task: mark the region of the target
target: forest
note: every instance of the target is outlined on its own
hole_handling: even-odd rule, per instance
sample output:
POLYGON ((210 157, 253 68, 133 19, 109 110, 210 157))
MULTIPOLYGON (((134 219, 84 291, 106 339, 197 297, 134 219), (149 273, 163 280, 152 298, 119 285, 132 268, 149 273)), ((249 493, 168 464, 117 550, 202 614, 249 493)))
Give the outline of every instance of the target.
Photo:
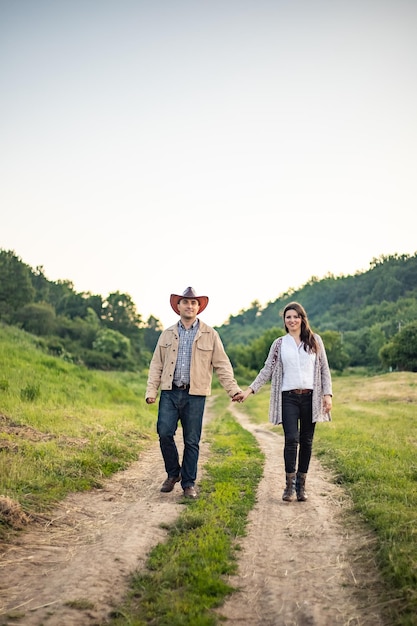
MULTIPOLYGON (((225 324, 217 328, 237 374, 248 375, 262 367, 272 341, 284 333, 281 312, 287 303, 296 300, 306 308, 312 329, 323 337, 331 369, 341 372, 349 368, 364 367, 374 371, 417 371, 417 252, 413 255, 397 254, 372 259, 368 270, 351 275, 337 277, 331 274, 321 279, 313 276, 298 290, 290 288, 263 306, 255 299, 249 308, 229 317, 225 324)), ((91 369, 143 371, 147 366, 163 326, 153 315, 144 321, 129 293, 114 292, 106 296, 76 291, 72 282, 67 280, 50 281, 41 266, 32 269, 14 251, 0 249, 0 323, 15 326, 35 336, 38 347, 47 353, 91 369)))

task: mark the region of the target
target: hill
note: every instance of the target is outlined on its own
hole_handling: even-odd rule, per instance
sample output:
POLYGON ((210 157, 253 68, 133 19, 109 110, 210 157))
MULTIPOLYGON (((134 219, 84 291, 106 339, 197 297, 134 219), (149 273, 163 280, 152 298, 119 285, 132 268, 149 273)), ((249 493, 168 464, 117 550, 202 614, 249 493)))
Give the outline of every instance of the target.
MULTIPOLYGON (((265 357, 268 345, 283 329, 280 312, 289 301, 297 300, 305 307, 313 329, 323 335, 332 368, 342 370, 348 366, 362 366, 374 368, 417 370, 417 253, 412 256, 398 254, 376 258, 371 261, 369 270, 346 276, 329 275, 322 279, 313 277, 299 289, 290 289, 263 307, 255 300, 249 308, 229 317, 227 323, 217 328, 234 365, 252 369, 259 369, 265 357)), ((145 323, 129 294, 114 292, 104 298, 97 294, 76 292, 71 281, 51 281, 46 278, 42 267, 30 268, 12 251, 0 250, 0 322, 18 327, 39 338, 38 345, 46 352, 73 363, 84 365, 91 369, 140 371, 146 369, 162 328, 160 322, 151 316, 145 323)))
POLYGON ((347 365, 379 366, 381 362, 379 352, 384 345, 389 344, 398 333, 410 324, 417 323, 417 254, 384 256, 372 260, 369 270, 348 276, 336 277, 330 274, 322 279, 312 278, 299 289, 289 291, 278 296, 276 300, 268 303, 263 309, 256 300, 250 308, 230 317, 225 325, 217 328, 227 349, 237 345, 249 346, 253 342, 271 329, 282 329, 281 310, 291 301, 298 301, 305 307, 311 324, 314 330, 321 333, 332 331, 338 335, 348 358, 347 365))

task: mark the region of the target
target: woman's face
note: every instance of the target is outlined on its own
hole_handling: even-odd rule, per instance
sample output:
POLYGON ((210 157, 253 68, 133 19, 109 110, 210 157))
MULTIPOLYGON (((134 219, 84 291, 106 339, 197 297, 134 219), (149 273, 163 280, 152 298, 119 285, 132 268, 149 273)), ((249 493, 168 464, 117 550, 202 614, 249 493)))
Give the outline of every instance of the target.
POLYGON ((301 330, 302 319, 296 310, 292 309, 288 309, 285 314, 284 319, 284 323, 286 328, 288 332, 297 332, 301 330))

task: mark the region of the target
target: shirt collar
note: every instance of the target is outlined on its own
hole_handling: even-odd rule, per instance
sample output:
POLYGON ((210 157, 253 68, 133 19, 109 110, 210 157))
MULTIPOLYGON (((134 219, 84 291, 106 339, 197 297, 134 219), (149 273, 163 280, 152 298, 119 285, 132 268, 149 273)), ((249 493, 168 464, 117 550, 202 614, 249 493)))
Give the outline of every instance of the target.
MULTIPOLYGON (((199 321, 197 317, 194 322, 188 330, 195 329, 198 325, 199 321)), ((179 328, 184 329, 182 330, 187 330, 183 324, 181 320, 179 320, 178 324, 179 328)))

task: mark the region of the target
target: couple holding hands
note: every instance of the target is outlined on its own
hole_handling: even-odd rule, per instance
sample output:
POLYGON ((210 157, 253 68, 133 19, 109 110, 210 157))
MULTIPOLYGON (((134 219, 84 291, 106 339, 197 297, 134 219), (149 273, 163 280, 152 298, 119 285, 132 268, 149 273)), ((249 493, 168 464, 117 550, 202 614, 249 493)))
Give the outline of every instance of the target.
POLYGON ((234 402, 243 402, 252 394, 257 393, 266 382, 271 382, 269 419, 274 425, 282 424, 285 438, 284 449, 285 483, 282 499, 288 502, 296 497, 298 501, 307 501, 305 486, 311 457, 316 422, 331 421, 332 395, 332 381, 325 348, 321 337, 312 331, 304 308, 297 301, 286 304, 282 316, 286 334, 273 341, 263 367, 246 391, 242 391, 235 380, 232 366, 217 332, 197 317, 208 306, 208 296, 199 296, 191 286, 181 294, 170 294, 170 305, 180 319, 161 333, 150 364, 146 393, 146 403, 155 404, 159 388, 160 394, 157 423, 157 430, 167 477, 161 488, 161 492, 171 492, 179 481, 186 498, 198 498, 195 486, 204 411, 206 397, 211 393, 212 374, 214 370, 220 383, 234 402), (184 451, 181 465, 174 435, 180 421, 183 429, 184 451))

